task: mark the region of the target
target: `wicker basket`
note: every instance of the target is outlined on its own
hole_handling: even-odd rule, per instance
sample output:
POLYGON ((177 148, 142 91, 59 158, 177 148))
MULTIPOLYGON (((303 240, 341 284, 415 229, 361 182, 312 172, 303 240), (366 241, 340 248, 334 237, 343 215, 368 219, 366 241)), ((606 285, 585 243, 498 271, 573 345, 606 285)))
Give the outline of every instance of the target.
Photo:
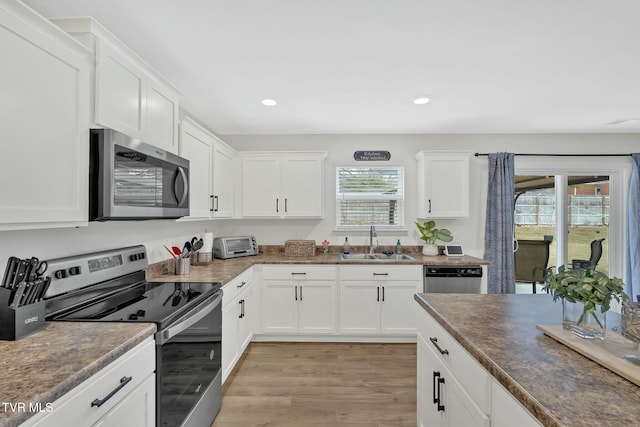
POLYGON ((285 243, 285 256, 296 257, 310 257, 315 255, 315 240, 287 240, 285 243))

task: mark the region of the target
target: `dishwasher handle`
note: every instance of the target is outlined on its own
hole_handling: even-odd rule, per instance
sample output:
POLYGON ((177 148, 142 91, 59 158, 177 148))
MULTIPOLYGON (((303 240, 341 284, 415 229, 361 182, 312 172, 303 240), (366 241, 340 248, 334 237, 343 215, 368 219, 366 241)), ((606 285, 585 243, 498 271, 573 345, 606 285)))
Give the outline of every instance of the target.
POLYGON ((425 277, 482 277, 482 268, 478 266, 450 267, 451 266, 444 267, 436 266, 425 266, 424 273, 425 271, 425 277))

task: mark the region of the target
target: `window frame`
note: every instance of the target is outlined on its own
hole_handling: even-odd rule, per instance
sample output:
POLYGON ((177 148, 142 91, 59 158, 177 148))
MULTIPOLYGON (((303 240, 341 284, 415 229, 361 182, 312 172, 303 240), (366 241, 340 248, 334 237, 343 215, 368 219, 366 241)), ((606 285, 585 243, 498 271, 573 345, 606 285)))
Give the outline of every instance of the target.
MULTIPOLYGON (((398 219, 400 223, 398 225, 378 224, 374 224, 378 231, 406 231, 405 223, 406 219, 406 169, 404 165, 388 165, 356 164, 343 164, 335 166, 335 171, 334 175, 335 179, 334 187, 335 193, 335 231, 368 231, 371 224, 357 225, 342 225, 340 221, 341 215, 340 203, 341 199, 338 192, 339 178, 339 170, 345 168, 354 168, 373 169, 377 168, 396 169, 402 171, 402 197, 399 201, 401 205, 398 210, 398 219)), ((377 197, 372 197, 371 200, 379 200, 384 199, 391 200, 391 198, 377 197)))

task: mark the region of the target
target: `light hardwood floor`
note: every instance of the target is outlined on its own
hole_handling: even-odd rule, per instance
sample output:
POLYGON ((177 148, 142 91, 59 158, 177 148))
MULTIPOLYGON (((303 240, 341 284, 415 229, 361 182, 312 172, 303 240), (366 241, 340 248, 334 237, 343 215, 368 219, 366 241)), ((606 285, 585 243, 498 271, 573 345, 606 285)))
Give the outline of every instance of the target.
POLYGON ((416 344, 296 343, 251 343, 243 359, 225 383, 221 410, 211 427, 284 426, 288 427, 351 426, 363 427, 416 426, 416 344))

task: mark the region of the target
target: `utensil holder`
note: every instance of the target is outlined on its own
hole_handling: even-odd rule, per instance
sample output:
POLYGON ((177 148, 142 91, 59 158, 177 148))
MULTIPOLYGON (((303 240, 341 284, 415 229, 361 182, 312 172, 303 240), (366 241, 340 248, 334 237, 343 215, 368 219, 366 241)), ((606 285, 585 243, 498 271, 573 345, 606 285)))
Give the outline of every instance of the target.
POLYGON ((211 263, 212 259, 212 252, 197 252, 193 258, 195 258, 196 259, 195 264, 198 265, 207 265, 211 263))
POLYGON ((190 271, 190 258, 177 258, 175 264, 175 274, 178 275, 188 275, 190 271))
POLYGON ((19 307, 9 307, 11 296, 11 290, 4 288, 0 288, 0 340, 9 340, 14 341, 27 336, 44 328, 45 324, 45 301, 42 301, 19 307))

